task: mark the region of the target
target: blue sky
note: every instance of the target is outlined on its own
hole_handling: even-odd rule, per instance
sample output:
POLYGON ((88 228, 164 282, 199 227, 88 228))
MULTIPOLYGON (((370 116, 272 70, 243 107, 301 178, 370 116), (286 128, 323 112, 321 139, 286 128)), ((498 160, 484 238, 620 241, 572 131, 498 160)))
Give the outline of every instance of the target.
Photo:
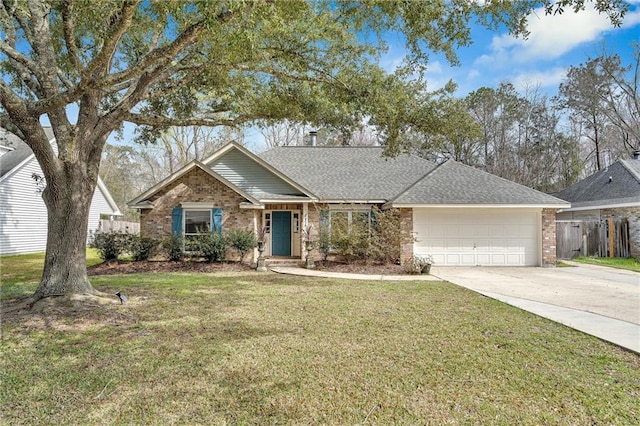
MULTIPOLYGON (((452 68, 442 55, 434 55, 430 60, 426 76, 429 91, 441 88, 449 79, 453 79, 459 86, 457 94, 462 97, 481 87, 497 87, 501 81, 511 81, 519 92, 525 92, 528 88, 539 87, 545 94, 554 95, 570 66, 577 66, 594 57, 600 56, 604 47, 609 54, 618 53, 625 65, 633 64, 633 43, 640 43, 640 0, 627 0, 631 7, 626 15, 622 27, 616 28, 611 25, 606 15, 599 15, 589 3, 586 10, 576 13, 567 10, 563 15, 547 16, 540 9, 528 17, 530 35, 527 39, 515 38, 506 33, 493 32, 474 25, 472 33, 473 45, 457 50, 462 65, 452 68)), ((391 38, 389 51, 382 59, 381 65, 388 70, 393 70, 402 60, 404 53, 401 48, 394 46, 391 38)))

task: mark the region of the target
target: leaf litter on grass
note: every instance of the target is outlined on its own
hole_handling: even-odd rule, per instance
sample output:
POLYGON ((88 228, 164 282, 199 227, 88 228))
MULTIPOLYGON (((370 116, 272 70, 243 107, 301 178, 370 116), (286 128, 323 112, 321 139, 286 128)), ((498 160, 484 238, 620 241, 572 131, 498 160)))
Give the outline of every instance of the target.
POLYGON ((180 273, 98 276, 93 284, 105 292, 126 291, 132 304, 108 306, 107 310, 85 319, 87 327, 70 329, 51 327, 30 328, 28 321, 3 322, 3 347, 12 348, 2 359, 3 383, 13 384, 1 392, 5 414, 14 424, 63 423, 159 423, 256 424, 303 423, 345 424, 488 423, 517 424, 602 423, 632 424, 638 417, 640 366, 638 357, 591 337, 448 284, 439 282, 362 282, 254 274, 231 276, 180 273), (136 320, 119 322, 109 318, 109 309, 132 316, 136 320))

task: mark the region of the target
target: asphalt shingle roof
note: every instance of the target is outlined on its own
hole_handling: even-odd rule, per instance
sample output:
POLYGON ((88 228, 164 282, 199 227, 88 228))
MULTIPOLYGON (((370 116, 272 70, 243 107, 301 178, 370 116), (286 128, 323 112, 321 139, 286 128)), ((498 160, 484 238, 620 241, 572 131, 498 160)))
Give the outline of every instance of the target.
POLYGON ((322 200, 332 200, 357 201, 378 200, 389 201, 436 167, 434 163, 418 157, 403 155, 396 158, 383 157, 381 147, 323 147, 298 146, 274 148, 258 155, 265 161, 316 195, 322 200))
POLYGON ((621 160, 587 177, 573 185, 555 194, 559 198, 572 202, 572 207, 580 207, 615 204, 634 202, 640 202, 640 160, 621 160))
POLYGON ((412 204, 425 205, 453 205, 458 204, 481 205, 561 205, 567 203, 557 198, 455 161, 449 160, 441 165, 420 181, 393 200, 393 205, 408 205, 412 204))
MULTIPOLYGON (((6 153, 0 158, 0 178, 17 166, 28 157, 33 154, 31 148, 17 136, 8 132, 4 129, 0 127, 0 144, 14 148, 13 150, 6 153)), ((45 128, 45 132, 50 141, 54 136, 51 128, 45 128)))

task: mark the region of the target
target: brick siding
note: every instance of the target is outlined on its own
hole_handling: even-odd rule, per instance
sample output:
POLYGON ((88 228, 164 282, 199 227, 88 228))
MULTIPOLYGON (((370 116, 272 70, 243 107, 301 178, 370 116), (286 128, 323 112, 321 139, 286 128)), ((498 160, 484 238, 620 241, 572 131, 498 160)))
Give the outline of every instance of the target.
MULTIPOLYGON (((407 208, 400 208, 401 224, 401 234, 407 235, 414 236, 413 221, 413 209, 407 208)), ((413 255, 413 238, 410 239, 412 240, 402 245, 400 259, 401 265, 405 265, 410 259, 413 255)))
POLYGON ((556 252, 556 209, 542 209, 542 266, 549 267, 555 266, 557 261, 556 252))
MULTIPOLYGON (((141 209, 140 227, 141 236, 161 239, 172 234, 172 211, 174 207, 179 207, 184 202, 195 202, 212 203, 214 207, 223 208, 223 230, 227 230, 232 228, 249 229, 253 230, 254 211, 250 209, 240 209, 239 204, 247 200, 230 188, 199 168, 195 168, 161 190, 149 199, 154 203, 154 209, 141 209)), ((229 257, 233 258, 232 252, 229 257)))

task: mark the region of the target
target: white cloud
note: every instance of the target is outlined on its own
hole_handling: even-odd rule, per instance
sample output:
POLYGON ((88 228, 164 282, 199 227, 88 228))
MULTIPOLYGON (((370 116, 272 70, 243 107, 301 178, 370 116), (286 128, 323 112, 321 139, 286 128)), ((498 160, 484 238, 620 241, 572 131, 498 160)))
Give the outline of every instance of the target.
POLYGON ((542 88, 549 87, 555 88, 565 79, 567 70, 563 67, 555 67, 555 68, 539 71, 521 73, 510 78, 510 80, 514 85, 517 90, 525 90, 529 88, 538 87, 542 88))
POLYGON ((427 89, 430 91, 437 90, 442 88, 448 83, 451 78, 452 68, 447 64, 443 64, 441 61, 435 60, 428 62, 425 74, 427 85, 427 89))
POLYGON ((506 53, 514 62, 526 62, 538 60, 549 60, 557 58, 570 51, 581 44, 592 42, 600 37, 602 33, 612 29, 611 25, 606 15, 600 14, 589 4, 585 10, 577 13, 567 9, 562 15, 545 15, 543 10, 539 9, 528 17, 528 27, 530 34, 527 39, 518 39, 509 35, 503 35, 494 37, 491 45, 492 55, 496 59, 503 57, 506 53))
MULTIPOLYGON (((640 23, 640 10, 638 10, 631 12, 627 12, 627 13, 624 18, 624 21, 622 27, 625 28, 632 27, 640 23)), ((640 5, 640 0, 636 3, 640 5)))
POLYGON ((441 62, 436 60, 437 61, 430 61, 427 65, 427 69, 426 71, 427 75, 432 74, 430 75, 438 74, 442 74, 444 69, 442 64, 441 62))

